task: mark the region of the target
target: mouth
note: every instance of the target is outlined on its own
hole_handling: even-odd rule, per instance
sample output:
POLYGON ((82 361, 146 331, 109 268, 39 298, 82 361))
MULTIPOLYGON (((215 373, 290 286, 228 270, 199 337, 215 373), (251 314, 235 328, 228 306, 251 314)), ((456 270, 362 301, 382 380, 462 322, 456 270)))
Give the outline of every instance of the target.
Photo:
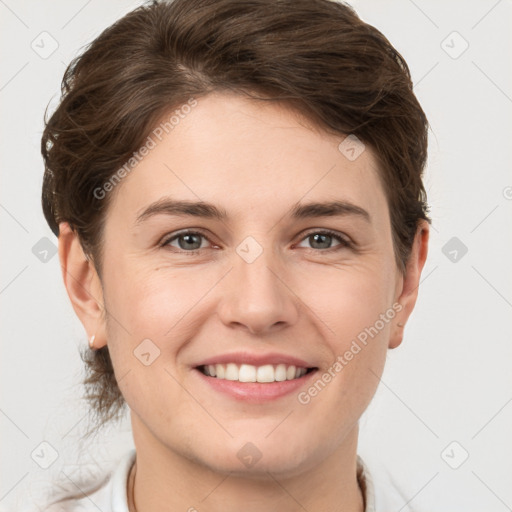
POLYGON ((266 364, 258 366, 247 364, 225 363, 227 364, 215 364, 201 365, 195 368, 204 375, 215 379, 229 381, 234 381, 242 383, 269 383, 289 381, 301 379, 308 374, 313 372, 318 369, 315 367, 304 367, 292 365, 280 364, 274 365, 270 364, 266 364))
POLYGON ((222 396, 249 404, 262 404, 281 399, 289 399, 303 387, 307 386, 319 368, 310 364, 311 359, 303 359, 290 354, 271 352, 262 353, 239 351, 212 356, 204 360, 198 362, 193 367, 194 373, 198 378, 198 385, 208 393, 213 392, 215 396, 222 396))

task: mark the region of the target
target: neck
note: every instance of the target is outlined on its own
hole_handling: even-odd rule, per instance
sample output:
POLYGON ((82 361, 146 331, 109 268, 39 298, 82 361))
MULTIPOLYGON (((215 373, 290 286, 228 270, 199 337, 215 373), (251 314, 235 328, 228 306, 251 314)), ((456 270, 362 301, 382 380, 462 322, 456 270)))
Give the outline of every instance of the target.
POLYGON ((364 501, 357 479, 357 442, 358 430, 356 425, 340 447, 319 463, 300 473, 292 476, 272 474, 268 471, 256 478, 249 476, 235 476, 229 473, 221 474, 191 459, 184 457, 157 443, 147 430, 134 429, 134 437, 137 454, 136 463, 131 471, 128 486, 129 512, 159 512, 163 510, 183 510, 193 512, 203 509, 213 512, 259 512, 263 510, 279 510, 283 512, 297 512, 307 510, 343 510, 349 512, 364 512, 364 501))

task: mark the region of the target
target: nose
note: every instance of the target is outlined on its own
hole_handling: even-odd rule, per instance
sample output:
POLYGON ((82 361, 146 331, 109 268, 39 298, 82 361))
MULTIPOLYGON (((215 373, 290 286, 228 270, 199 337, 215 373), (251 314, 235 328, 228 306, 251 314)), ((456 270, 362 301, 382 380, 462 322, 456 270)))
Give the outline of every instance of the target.
POLYGON ((299 317, 299 310, 300 300, 287 283, 285 272, 280 264, 272 257, 270 250, 265 250, 255 261, 249 262, 234 254, 234 267, 225 280, 223 294, 217 312, 221 320, 225 325, 246 330, 252 334, 263 334, 270 333, 294 324, 299 317))

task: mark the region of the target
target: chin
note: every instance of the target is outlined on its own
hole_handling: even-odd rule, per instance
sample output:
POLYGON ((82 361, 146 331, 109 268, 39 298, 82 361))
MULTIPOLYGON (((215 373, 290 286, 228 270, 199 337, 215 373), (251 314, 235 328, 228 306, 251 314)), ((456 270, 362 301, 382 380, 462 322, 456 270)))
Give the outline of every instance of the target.
POLYGON ((322 459, 310 443, 289 440, 285 444, 281 439, 274 443, 259 433, 254 442, 250 441, 250 436, 230 440, 229 444, 223 447, 217 446, 215 450, 209 449, 204 452, 209 455, 198 454, 197 462, 208 467, 213 471, 224 474, 241 477, 268 480, 270 472, 273 476, 284 478, 298 475, 314 466, 317 458, 322 459), (304 451, 307 445, 308 452, 304 451))

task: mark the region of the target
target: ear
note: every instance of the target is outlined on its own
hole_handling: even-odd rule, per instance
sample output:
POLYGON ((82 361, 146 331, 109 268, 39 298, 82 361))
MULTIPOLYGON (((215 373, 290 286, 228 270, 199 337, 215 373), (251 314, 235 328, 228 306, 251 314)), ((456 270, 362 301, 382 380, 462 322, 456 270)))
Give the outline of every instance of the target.
POLYGON ((421 220, 418 226, 408 262, 407 262, 404 276, 401 279, 401 286, 396 293, 398 297, 395 302, 401 305, 402 307, 395 317, 389 342, 388 347, 392 349, 398 347, 401 343, 403 339, 404 328, 407 321, 414 308, 417 299, 421 273, 426 260, 428 251, 429 229, 429 225, 427 221, 421 220))
POLYGON ((89 340, 94 334, 94 348, 99 349, 107 344, 106 335, 103 292, 100 280, 94 265, 85 254, 83 250, 77 234, 72 230, 67 222, 61 222, 59 226, 58 248, 63 280, 69 297, 75 312, 85 329, 89 340))

